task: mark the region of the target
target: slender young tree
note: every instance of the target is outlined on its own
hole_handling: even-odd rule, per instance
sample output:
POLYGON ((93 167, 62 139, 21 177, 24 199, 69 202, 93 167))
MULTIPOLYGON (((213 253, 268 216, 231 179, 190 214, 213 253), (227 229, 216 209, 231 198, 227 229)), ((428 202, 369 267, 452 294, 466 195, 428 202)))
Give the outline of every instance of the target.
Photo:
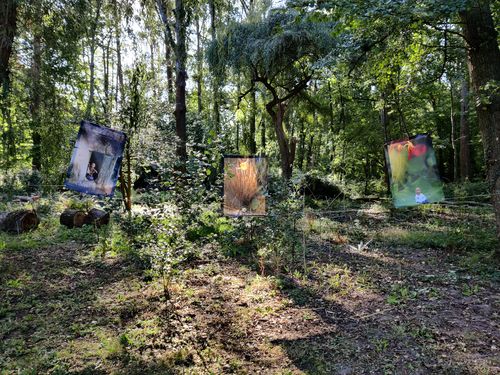
POLYGON ((32 148, 32 168, 39 171, 41 170, 42 160, 42 138, 40 133, 41 127, 41 91, 42 87, 41 82, 42 47, 42 38, 40 32, 40 25, 37 26, 33 39, 33 55, 31 65, 31 79, 30 102, 30 107, 32 138, 33 145, 32 148))
POLYGON ((461 102, 460 125, 460 176, 462 181, 465 181, 471 179, 471 164, 470 141, 469 114, 469 86, 468 77, 464 77, 463 80, 461 90, 461 102))
MULTIPOLYGON (((213 119, 216 133, 220 132, 220 124, 221 120, 220 115, 220 99, 221 73, 213 75, 212 83, 213 97, 213 119)), ((216 18, 216 7, 215 0, 208 0, 210 16, 210 31, 212 43, 216 43, 217 39, 216 18)))
POLYGON ((91 118, 95 103, 95 57, 98 46, 99 20, 100 22, 101 9, 103 4, 103 0, 96 0, 95 5, 95 13, 92 18, 90 22, 88 33, 89 41, 89 52, 90 56, 89 63, 89 93, 85 115, 86 118, 91 118))

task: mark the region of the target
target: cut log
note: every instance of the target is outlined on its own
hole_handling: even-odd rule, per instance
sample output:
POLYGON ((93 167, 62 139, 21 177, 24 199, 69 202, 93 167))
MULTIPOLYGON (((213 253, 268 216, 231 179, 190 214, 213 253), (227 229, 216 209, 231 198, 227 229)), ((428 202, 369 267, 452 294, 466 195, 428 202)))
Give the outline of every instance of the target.
POLYGON ((92 224, 97 226, 98 227, 108 224, 110 219, 110 215, 108 212, 94 208, 88 212, 88 213, 86 217, 86 224, 92 224))
POLYGON ((60 218, 60 223, 68 228, 81 227, 86 223, 87 214, 83 211, 78 210, 74 209, 66 209, 65 211, 61 213, 60 218))
POLYGON ((34 202, 40 199, 40 196, 38 195, 35 195, 31 196, 14 196, 13 199, 16 202, 34 202))
POLYGON ((18 210, 5 214, 0 214, 0 229, 6 232, 18 234, 26 232, 35 229, 38 225, 40 221, 35 211, 31 210, 18 210))

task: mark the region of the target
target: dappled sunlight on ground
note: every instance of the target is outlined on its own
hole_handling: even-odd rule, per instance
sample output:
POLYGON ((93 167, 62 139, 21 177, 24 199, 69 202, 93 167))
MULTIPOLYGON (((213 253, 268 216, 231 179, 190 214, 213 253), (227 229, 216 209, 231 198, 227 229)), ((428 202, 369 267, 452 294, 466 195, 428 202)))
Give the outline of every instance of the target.
POLYGON ((372 221, 365 213, 347 219, 310 217, 303 223, 306 234, 306 271, 300 263, 292 272, 282 273, 260 268, 255 257, 226 258, 212 243, 203 247, 200 257, 185 265, 169 286, 170 300, 166 299, 162 283, 119 253, 99 250, 71 240, 57 246, 1 252, 0 292, 4 298, 0 302, 0 367, 8 373, 31 368, 34 373, 52 372, 106 374, 110 373, 145 374, 221 373, 324 374, 398 373, 499 373, 500 366, 499 284, 495 274, 476 259, 455 255, 476 243, 466 237, 460 242, 450 242, 442 248, 418 236, 421 226, 432 225, 437 230, 426 232, 432 237, 456 218, 449 211, 438 217, 399 216, 372 221))

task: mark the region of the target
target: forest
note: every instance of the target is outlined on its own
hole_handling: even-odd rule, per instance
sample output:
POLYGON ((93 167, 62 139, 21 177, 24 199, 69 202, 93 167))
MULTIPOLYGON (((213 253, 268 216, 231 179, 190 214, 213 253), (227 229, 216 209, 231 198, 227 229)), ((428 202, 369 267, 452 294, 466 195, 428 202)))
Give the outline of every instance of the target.
POLYGON ((499 374, 500 370, 500 2, 483 0, 0 0, 0 374, 499 374))

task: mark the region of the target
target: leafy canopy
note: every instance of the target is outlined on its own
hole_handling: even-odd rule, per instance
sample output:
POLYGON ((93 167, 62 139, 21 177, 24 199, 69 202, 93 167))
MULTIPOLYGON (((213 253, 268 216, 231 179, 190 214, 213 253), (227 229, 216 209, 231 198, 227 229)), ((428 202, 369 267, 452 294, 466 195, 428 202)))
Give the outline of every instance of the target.
POLYGON ((236 72, 249 69, 253 80, 263 78, 286 89, 292 88, 301 77, 312 75, 317 68, 321 67, 322 62, 334 48, 335 41, 331 34, 331 24, 324 22, 312 22, 295 11, 291 10, 273 12, 263 19, 255 21, 231 24, 226 30, 223 36, 209 47, 208 54, 209 63, 213 71, 220 74, 228 68, 236 72))

